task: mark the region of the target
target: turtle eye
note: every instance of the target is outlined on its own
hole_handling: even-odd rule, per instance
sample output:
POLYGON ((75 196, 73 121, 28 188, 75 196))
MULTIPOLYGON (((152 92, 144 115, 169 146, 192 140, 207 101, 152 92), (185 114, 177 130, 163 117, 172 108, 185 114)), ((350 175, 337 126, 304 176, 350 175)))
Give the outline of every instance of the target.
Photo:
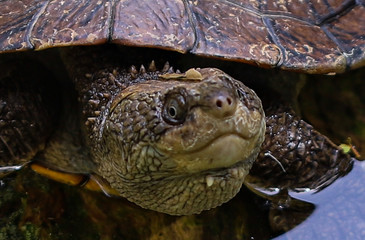
POLYGON ((179 124, 184 123, 187 112, 187 108, 185 98, 180 94, 173 94, 166 97, 165 104, 163 108, 163 118, 167 123, 172 124, 179 124))

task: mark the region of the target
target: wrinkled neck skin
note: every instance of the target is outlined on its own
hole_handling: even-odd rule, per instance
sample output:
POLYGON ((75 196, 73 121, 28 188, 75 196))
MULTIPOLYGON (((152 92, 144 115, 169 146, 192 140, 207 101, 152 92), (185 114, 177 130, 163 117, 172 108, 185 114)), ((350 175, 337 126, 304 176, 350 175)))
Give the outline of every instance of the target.
POLYGON ((104 178, 123 196, 142 207, 174 215, 185 215, 197 213, 218 206, 234 197, 239 190, 258 153, 264 138, 265 124, 261 102, 254 92, 218 69, 198 69, 201 79, 190 80, 185 77, 180 78, 164 79, 159 77, 162 73, 153 70, 132 75, 117 69, 110 69, 91 74, 84 74, 76 79, 76 87, 80 95, 82 126, 85 141, 95 167, 93 171, 104 178))

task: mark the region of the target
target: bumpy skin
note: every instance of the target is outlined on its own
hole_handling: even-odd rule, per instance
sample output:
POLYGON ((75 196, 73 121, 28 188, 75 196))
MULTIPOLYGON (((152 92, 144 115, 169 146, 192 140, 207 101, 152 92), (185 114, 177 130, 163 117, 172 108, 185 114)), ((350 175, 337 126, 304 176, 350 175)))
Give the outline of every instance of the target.
POLYGON ((160 72, 139 73, 134 76, 118 70, 102 71, 89 75, 77 77, 76 85, 80 92, 85 128, 85 134, 89 147, 90 154, 95 164, 95 172, 106 179, 121 195, 143 207, 175 215, 198 213, 203 210, 215 207, 232 198, 239 190, 260 149, 265 128, 264 115, 260 101, 254 92, 218 69, 199 69, 202 80, 175 79, 169 80, 159 79, 160 72))
POLYGON ((320 190, 332 183, 336 179, 346 174, 352 167, 352 160, 349 154, 346 154, 328 138, 317 131, 311 125, 300 119, 288 107, 280 106, 273 106, 266 110, 266 122, 267 126, 265 136, 265 140, 262 146, 262 150, 259 155, 257 160, 251 170, 249 178, 246 179, 247 184, 262 188, 271 188, 292 189, 296 191, 301 191, 307 189, 320 190))
MULTIPOLYGON (((25 149, 26 158, 16 158, 0 157, 1 165, 18 165, 28 161, 46 144, 46 148, 35 159, 54 169, 69 172, 98 174, 106 179, 123 196, 144 207, 172 214, 190 214, 219 205, 234 196, 244 181, 266 187, 299 188, 307 187, 316 188, 329 184, 349 168, 349 157, 341 152, 332 142, 284 108, 268 110, 266 136, 261 152, 248 179, 244 178, 258 153, 264 130, 263 113, 260 101, 254 93, 242 84, 217 69, 199 69, 202 80, 192 80, 175 78, 171 74, 168 80, 158 77, 168 71, 168 67, 162 72, 156 71, 153 66, 148 70, 131 68, 128 72, 117 67, 101 67, 105 59, 95 60, 102 55, 95 54, 95 58, 87 63, 87 56, 94 56, 86 50, 81 58, 67 58, 70 73, 74 79, 79 101, 68 93, 63 103, 65 111, 57 128, 53 129, 51 113, 58 108, 51 104, 56 95, 48 89, 45 93, 41 88, 30 88, 18 78, 18 85, 26 88, 30 95, 24 95, 25 100, 19 98, 11 103, 24 107, 30 99, 38 108, 29 108, 34 115, 35 123, 44 123, 39 131, 33 131, 35 137, 27 137, 27 130, 32 130, 26 123, 17 128, 10 124, 18 121, 7 121, 2 127, 18 130, 25 137, 19 146, 33 143, 36 149, 25 149), (170 108, 165 106, 174 106, 178 119, 172 119, 168 115, 170 108), (269 152, 283 165, 284 172, 272 157, 264 156, 269 152), (56 131, 50 139, 47 138, 52 130, 56 131)), ((32 117, 24 118, 28 111, 19 111, 17 115, 29 121, 32 117)), ((8 86, 8 93, 18 93, 22 88, 12 88, 8 86)), ((16 154, 22 154, 22 150, 16 146, 11 148, 16 154)), ((2 111, 3 116, 12 115, 14 111, 2 111)), ((40 79, 47 80, 47 75, 37 75, 40 79)), ((2 154, 10 149, 2 145, 2 154)), ((9 109, 9 101, 1 100, 8 103, 2 109, 9 109)), ((9 140, 5 143, 17 143, 9 140)), ((13 72, 12 79, 17 75, 13 72)), ((44 83, 38 86, 46 87, 44 83)))
MULTIPOLYGON (((36 154, 40 150, 44 148, 46 140, 49 138, 55 127, 55 117, 58 113, 58 105, 60 101, 61 91, 55 92, 55 87, 51 86, 56 84, 50 80, 53 76, 42 68, 36 63, 29 63, 29 67, 19 71, 13 61, 9 63, 2 63, 2 70, 0 73, 0 166, 8 166, 11 172, 12 167, 21 166, 30 161, 36 154)), ((0 175, 6 171, 6 168, 1 168, 0 175)))

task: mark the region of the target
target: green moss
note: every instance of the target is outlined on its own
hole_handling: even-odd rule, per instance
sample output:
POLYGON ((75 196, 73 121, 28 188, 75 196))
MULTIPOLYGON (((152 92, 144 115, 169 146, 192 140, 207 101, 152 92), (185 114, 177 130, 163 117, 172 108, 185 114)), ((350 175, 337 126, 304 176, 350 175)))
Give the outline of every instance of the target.
POLYGON ((30 223, 27 223, 21 227, 20 230, 22 231, 25 240, 38 240, 40 238, 39 233, 40 233, 40 229, 36 226, 30 223))

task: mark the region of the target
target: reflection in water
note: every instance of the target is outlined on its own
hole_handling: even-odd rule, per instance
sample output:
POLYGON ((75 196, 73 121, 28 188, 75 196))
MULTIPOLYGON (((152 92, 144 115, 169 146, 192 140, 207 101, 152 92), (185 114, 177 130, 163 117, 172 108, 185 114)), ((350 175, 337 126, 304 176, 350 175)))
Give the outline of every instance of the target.
POLYGON ((250 189, 263 198, 268 199, 267 203, 269 206, 269 220, 271 232, 271 237, 279 236, 275 239, 365 239, 365 184, 365 163, 354 159, 348 159, 344 158, 342 166, 338 165, 333 169, 328 169, 329 175, 318 176, 319 181, 311 183, 309 187, 300 188, 290 187, 295 190, 287 190, 286 181, 283 181, 284 188, 277 185, 270 187, 266 186, 262 188, 262 182, 254 182, 255 178, 249 179, 253 182, 246 184, 250 189))
POLYGON ((365 163, 355 161, 352 170, 348 173, 317 193, 307 192, 280 191, 270 196, 260 197, 244 188, 234 199, 218 208, 197 215, 177 217, 170 216, 152 211, 145 210, 123 199, 106 197, 101 194, 60 184, 41 177, 26 169, 1 181, 0 188, 0 239, 26 239, 30 236, 34 239, 169 239, 173 236, 177 239, 267 239, 274 238, 285 239, 365 239, 365 209, 363 205, 365 198, 365 163))
POLYGON ((313 203, 316 207, 313 213, 301 224, 290 231, 276 238, 277 239, 365 239, 365 166, 365 162, 355 161, 352 170, 345 176, 339 179, 324 189, 316 193, 300 193, 290 192, 289 195, 294 198, 299 199, 306 202, 313 203))

